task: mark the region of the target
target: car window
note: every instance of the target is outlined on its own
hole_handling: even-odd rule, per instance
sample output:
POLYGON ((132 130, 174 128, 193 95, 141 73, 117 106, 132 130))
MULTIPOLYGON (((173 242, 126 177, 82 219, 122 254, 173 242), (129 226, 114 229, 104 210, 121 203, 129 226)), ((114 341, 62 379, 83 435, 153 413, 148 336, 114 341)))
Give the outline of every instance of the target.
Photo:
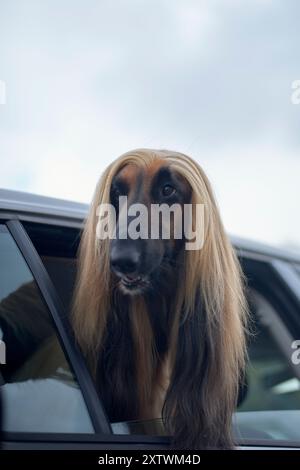
POLYGON ((29 269, 13 239, 4 225, 0 226, 0 338, 5 346, 5 364, 0 366, 1 378, 1 393, 3 409, 3 420, 2 425, 3 431, 14 432, 93 433, 93 427, 83 397, 76 380, 60 344, 52 318, 29 269))
POLYGON ((300 370, 299 365, 295 364, 292 359, 294 350, 292 346, 294 340, 282 322, 271 304, 260 294, 253 292, 251 298, 252 312, 253 316, 252 331, 248 349, 249 359, 246 376, 246 392, 244 400, 239 407, 235 419, 235 423, 238 435, 249 438, 256 438, 290 440, 300 441, 300 370))
POLYGON ((247 371, 247 393, 245 399, 241 405, 240 410, 267 410, 300 409, 300 368, 293 364, 292 357, 293 351, 292 347, 293 339, 290 335, 272 307, 264 298, 256 293, 253 304, 255 322, 253 326, 253 331, 248 350, 250 362, 247 371))
MULTIPOLYGON (((293 340, 271 305, 263 296, 253 291, 251 295, 252 324, 251 328, 252 332, 248 348, 249 360, 246 375, 246 383, 241 394, 241 402, 233 418, 233 432, 238 440, 244 438, 257 440, 267 440, 300 441, 300 368, 292 362, 293 349, 291 347, 293 340)), ((113 432, 117 434, 138 434, 165 435, 162 420, 156 420, 148 421, 136 421, 117 423, 112 424, 113 432)))
MULTIPOLYGON (((245 438, 258 440, 265 439, 272 440, 279 439, 300 441, 300 409, 299 366, 292 365, 291 358, 293 352, 291 345, 293 340, 276 311, 266 299, 252 288, 250 292, 250 299, 252 314, 252 335, 249 344, 249 363, 247 371, 247 383, 241 394, 241 402, 233 419, 233 430, 237 438, 245 438)), ((68 307, 72 294, 76 272, 75 250, 70 252, 70 246, 75 246, 74 241, 79 239, 79 234, 64 235, 64 230, 60 229, 60 245, 58 250, 55 233, 51 227, 43 227, 42 234, 39 226, 33 224, 26 228, 50 276, 66 306, 68 307)), ((128 434, 158 436, 166 435, 161 419, 155 420, 111 423, 112 431, 117 435, 128 434)))

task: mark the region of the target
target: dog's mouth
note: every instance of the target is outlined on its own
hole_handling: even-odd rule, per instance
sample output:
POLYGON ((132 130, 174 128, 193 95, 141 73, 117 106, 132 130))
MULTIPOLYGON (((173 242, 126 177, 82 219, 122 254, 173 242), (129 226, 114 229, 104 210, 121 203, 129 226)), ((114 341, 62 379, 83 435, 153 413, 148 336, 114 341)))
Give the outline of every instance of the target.
POLYGON ((125 275, 120 278, 120 280, 119 285, 123 291, 123 292, 132 294, 137 293, 143 291, 149 287, 149 279, 145 276, 129 275, 125 275))

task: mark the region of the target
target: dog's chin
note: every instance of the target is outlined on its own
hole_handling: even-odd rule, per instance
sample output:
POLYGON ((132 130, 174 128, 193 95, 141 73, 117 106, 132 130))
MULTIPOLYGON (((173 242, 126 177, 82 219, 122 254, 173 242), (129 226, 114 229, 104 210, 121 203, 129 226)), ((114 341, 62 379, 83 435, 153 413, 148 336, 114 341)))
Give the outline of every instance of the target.
POLYGON ((131 297, 142 295, 146 292, 147 289, 138 287, 134 288, 129 288, 125 286, 122 284, 120 284, 119 287, 120 292, 124 295, 129 296, 133 296, 131 297))

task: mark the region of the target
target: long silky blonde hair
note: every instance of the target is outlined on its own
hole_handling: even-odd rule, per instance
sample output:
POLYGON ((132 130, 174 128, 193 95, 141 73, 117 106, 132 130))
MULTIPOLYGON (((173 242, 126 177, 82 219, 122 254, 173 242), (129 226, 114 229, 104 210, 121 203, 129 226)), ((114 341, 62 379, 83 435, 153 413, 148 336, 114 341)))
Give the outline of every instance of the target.
MULTIPOLYGON (((181 281, 178 285, 173 308, 173 322, 170 334, 170 353, 173 372, 164 410, 166 418, 180 416, 170 427, 179 446, 189 445, 193 447, 229 447, 231 440, 231 416, 235 406, 246 357, 245 332, 247 313, 242 274, 236 255, 225 232, 209 181, 199 164, 184 154, 167 150, 137 149, 121 156, 105 170, 97 185, 81 241, 78 264, 78 275, 72 314, 72 321, 77 340, 95 375, 109 316, 112 311, 112 293, 109 257, 110 240, 96 240, 97 212, 98 204, 110 202, 110 191, 113 178, 121 168, 131 163, 145 168, 157 160, 161 160, 185 179, 192 188, 192 204, 204 204, 204 243, 202 249, 194 251, 184 251, 180 273, 181 281), (194 428, 189 439, 184 435, 190 431, 187 422, 189 413, 193 413, 199 422, 189 426, 194 428), (199 343, 205 342, 206 348, 198 354, 192 344, 197 334, 199 343), (199 316, 199 298, 201 303, 202 322, 198 329, 194 326, 199 316), (197 361, 193 364, 186 364, 183 373, 179 361, 197 361), (195 407, 190 410, 188 403, 193 401, 187 393, 195 396, 195 407), (194 391, 197 373, 201 390, 194 391), (185 390, 190 387, 191 392, 187 392, 185 401, 179 400, 179 394, 185 397, 185 390), (197 408, 197 395, 199 403, 199 412, 197 408), (200 433, 202 438, 195 436, 200 433), (184 341, 179 338, 185 336, 184 341)), ((144 368, 151 368, 151 350, 152 335, 145 304, 141 298, 132 298, 130 309, 141 312, 134 315, 137 354, 139 365, 140 397, 140 404, 150 398, 146 391, 151 385, 153 374, 144 368)))

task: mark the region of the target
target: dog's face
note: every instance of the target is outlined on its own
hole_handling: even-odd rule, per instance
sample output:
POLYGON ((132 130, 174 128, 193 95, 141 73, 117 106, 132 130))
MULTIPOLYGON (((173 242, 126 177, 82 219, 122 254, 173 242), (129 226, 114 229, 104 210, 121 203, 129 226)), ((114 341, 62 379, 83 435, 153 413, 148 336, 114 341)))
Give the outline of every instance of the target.
POLYGON ((183 225, 183 211, 172 215, 168 220, 170 232, 170 237, 163 236, 164 215, 159 217, 159 234, 155 238, 150 234, 154 224, 152 208, 164 204, 170 207, 175 204, 181 207, 190 202, 191 196, 191 187, 184 178, 172 169, 164 161, 157 161, 146 169, 138 167, 131 163, 122 168, 113 178, 110 195, 111 203, 115 206, 117 218, 116 231, 116 238, 111 240, 110 251, 110 258, 111 268, 118 281, 118 286, 123 293, 133 295, 147 292, 165 280, 179 252, 183 248, 184 240, 183 234, 180 238, 174 236, 174 226, 179 223, 183 225), (136 204, 142 204, 147 210, 147 216, 141 219, 148 226, 147 235, 136 237, 131 237, 130 226, 131 222, 136 225, 136 215, 132 216, 130 209, 136 204), (127 196, 127 208, 125 204, 119 206, 120 196, 127 196))

